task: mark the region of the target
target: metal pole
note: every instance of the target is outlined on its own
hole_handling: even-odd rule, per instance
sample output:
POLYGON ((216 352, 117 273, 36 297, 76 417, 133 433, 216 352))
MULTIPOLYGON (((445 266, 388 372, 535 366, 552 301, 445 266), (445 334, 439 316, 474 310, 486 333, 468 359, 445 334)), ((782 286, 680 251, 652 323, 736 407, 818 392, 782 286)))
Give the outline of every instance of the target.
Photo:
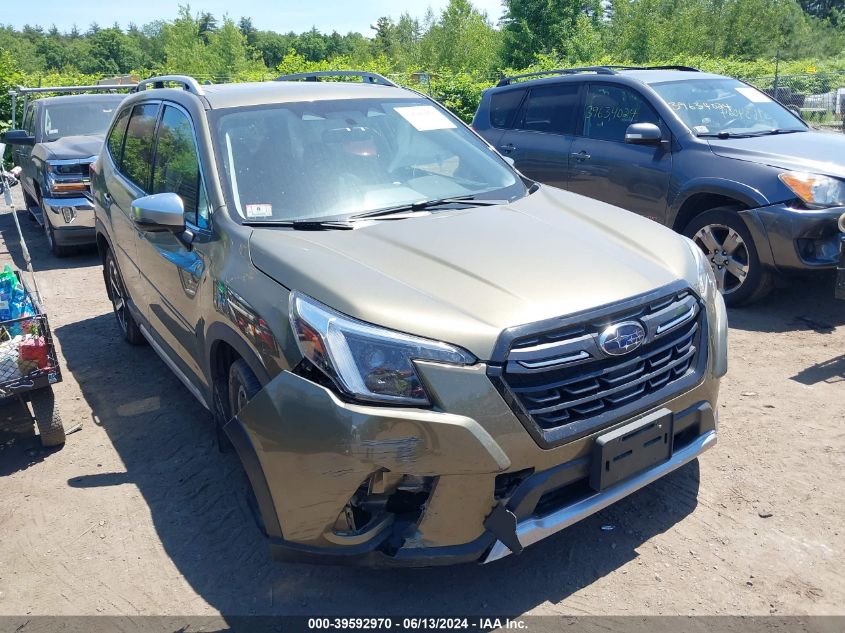
POLYGON ((774 83, 774 98, 778 100, 779 76, 779 63, 780 47, 778 47, 776 54, 776 61, 774 83))
POLYGON ((11 98, 12 118, 11 116, 12 129, 16 129, 16 111, 17 95, 15 91, 9 91, 11 98))

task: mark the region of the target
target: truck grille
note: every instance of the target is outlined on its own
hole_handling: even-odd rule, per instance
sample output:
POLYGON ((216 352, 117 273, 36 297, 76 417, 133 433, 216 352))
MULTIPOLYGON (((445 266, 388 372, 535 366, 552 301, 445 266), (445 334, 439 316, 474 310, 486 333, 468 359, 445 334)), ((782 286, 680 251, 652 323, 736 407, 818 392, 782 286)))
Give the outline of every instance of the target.
POLYGON ((497 384, 510 405, 540 443, 552 444, 577 435, 582 435, 664 400, 697 383, 703 370, 703 355, 698 352, 705 345, 706 320, 699 299, 687 289, 638 304, 627 303, 604 310, 599 314, 582 316, 577 322, 552 330, 517 338, 511 344, 497 384), (608 326, 630 321, 641 325, 645 335, 640 346, 629 353, 615 356, 606 353, 599 344, 599 336, 608 326))

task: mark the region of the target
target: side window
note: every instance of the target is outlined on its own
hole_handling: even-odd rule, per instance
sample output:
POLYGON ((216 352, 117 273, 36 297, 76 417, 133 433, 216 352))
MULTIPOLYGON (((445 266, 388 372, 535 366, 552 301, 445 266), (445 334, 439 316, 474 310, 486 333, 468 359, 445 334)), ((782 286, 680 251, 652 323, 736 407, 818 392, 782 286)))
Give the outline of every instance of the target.
POLYGON ((153 174, 153 193, 173 192, 179 195, 183 201, 186 221, 202 227, 207 225, 208 213, 207 197, 201 178, 192 125, 188 117, 180 109, 170 106, 165 106, 158 134, 155 162, 153 174))
POLYGON ((120 164, 121 173, 138 187, 144 191, 148 189, 150 177, 155 127, 159 104, 142 104, 134 106, 127 128, 123 152, 120 164))
POLYGON ((525 94, 525 90, 506 90, 508 91, 496 92, 491 96, 490 117, 491 125, 496 128, 512 128, 513 120, 525 94))
POLYGON ((519 123, 521 129, 557 134, 570 134, 574 133, 580 85, 572 82, 567 82, 532 89, 523 108, 519 123))
POLYGON ((123 144, 129 118, 130 108, 125 108, 118 114, 114 123, 109 133, 107 140, 107 144, 108 150, 113 160, 116 164, 120 163, 123 144))
POLYGON ((623 143, 627 127, 633 123, 653 123, 661 127, 661 121, 651 106, 637 93, 627 88, 602 84, 590 84, 588 90, 584 111, 584 122, 583 135, 593 139, 618 142, 623 143))
POLYGON ((21 128, 27 131, 28 135, 33 136, 35 132, 34 115, 35 106, 31 104, 27 109, 24 120, 21 128))

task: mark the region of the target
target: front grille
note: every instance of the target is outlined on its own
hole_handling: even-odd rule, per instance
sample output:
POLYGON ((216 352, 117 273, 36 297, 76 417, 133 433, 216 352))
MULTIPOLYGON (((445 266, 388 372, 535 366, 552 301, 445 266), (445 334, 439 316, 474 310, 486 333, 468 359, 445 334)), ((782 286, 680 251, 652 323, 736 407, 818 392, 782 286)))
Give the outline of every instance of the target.
POLYGON ((80 165, 80 171, 82 175, 83 179, 88 179, 90 175, 90 170, 91 162, 81 162, 80 165))
POLYGON ((706 328, 705 313, 698 298, 687 289, 661 296, 606 309, 555 329, 517 338, 511 343, 501 376, 500 389, 504 389, 506 398, 535 437, 549 443, 589 432, 634 411, 667 399, 698 381, 703 370, 700 351, 706 340, 702 335, 706 328), (599 336, 608 326, 632 321, 642 326, 645 336, 641 345, 631 352, 616 356, 607 354, 599 344, 599 336))

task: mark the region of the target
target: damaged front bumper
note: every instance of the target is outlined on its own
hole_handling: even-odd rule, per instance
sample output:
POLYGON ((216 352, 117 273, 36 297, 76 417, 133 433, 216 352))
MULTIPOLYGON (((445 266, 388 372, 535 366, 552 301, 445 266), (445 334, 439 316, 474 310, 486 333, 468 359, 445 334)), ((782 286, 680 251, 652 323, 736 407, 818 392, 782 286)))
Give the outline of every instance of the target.
POLYGON ((836 223, 845 210, 841 207, 817 210, 799 209, 787 202, 739 212, 753 236, 761 261, 768 266, 783 270, 807 270, 830 269, 836 267, 839 256, 840 230, 836 223))
POLYGON ((645 411, 608 428, 553 449, 540 449, 487 378, 485 366, 450 367, 420 362, 421 374, 436 402, 433 410, 391 408, 343 402, 332 390, 289 371, 276 376, 225 428, 250 478, 273 555, 282 560, 379 566, 426 566, 495 560, 549 535, 597 511, 689 461, 715 443, 716 420, 711 405, 717 399, 718 381, 710 373, 700 385, 657 408, 671 413, 675 447, 670 460, 597 493, 589 487, 590 457, 596 436, 653 412, 645 411))

